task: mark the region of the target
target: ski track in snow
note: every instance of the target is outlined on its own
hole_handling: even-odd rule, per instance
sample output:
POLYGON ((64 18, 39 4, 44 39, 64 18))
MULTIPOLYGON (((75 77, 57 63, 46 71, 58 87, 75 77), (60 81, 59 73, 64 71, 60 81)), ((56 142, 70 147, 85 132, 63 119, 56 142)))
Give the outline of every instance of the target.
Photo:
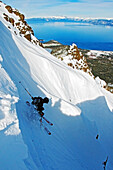
POLYGON ((13 34, 0 22, 0 68, 0 133, 1 139, 0 144, 1 148, 0 159, 0 169, 7 169, 16 170, 20 169, 39 170, 92 170, 99 170, 103 168, 102 163, 108 155, 108 160, 107 169, 112 170, 113 168, 113 147, 112 143, 113 139, 113 112, 112 114, 113 106, 113 95, 103 89, 87 74, 80 71, 75 71, 70 68, 52 56, 46 51, 40 47, 33 45, 26 40, 13 34), (50 99, 49 105, 45 105, 45 115, 50 121, 54 123, 53 128, 43 121, 43 124, 51 131, 52 135, 50 137, 41 126, 38 120, 39 117, 32 107, 28 107, 25 102, 27 100, 31 101, 30 97, 19 83, 20 80, 33 96, 48 96, 50 99), (96 141, 96 135, 99 134, 99 139, 96 141))

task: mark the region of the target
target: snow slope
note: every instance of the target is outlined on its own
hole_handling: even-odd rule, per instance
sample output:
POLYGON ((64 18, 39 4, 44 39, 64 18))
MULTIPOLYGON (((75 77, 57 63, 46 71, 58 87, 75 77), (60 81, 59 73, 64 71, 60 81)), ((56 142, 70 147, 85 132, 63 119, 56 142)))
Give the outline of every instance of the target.
POLYGON ((1 145, 0 154, 0 169, 4 170, 8 169, 13 170, 29 169, 30 170, 98 170, 104 169, 103 168, 102 162, 104 162, 108 155, 107 169, 112 170, 113 168, 113 124, 113 95, 102 88, 99 85, 95 80, 86 73, 78 70, 74 70, 63 63, 51 55, 41 47, 33 44, 22 37, 15 35, 13 31, 7 29, 7 24, 0 16, 0 94, 0 147, 1 145), (52 128, 44 122, 44 123, 52 133, 51 137, 48 135, 38 121, 38 115, 33 114, 33 108, 29 107, 25 104, 26 100, 31 101, 30 97, 19 83, 20 80, 30 93, 35 96, 49 97, 50 101, 48 105, 45 105, 45 117, 55 124, 52 128), (100 136, 96 139, 97 134, 100 136))

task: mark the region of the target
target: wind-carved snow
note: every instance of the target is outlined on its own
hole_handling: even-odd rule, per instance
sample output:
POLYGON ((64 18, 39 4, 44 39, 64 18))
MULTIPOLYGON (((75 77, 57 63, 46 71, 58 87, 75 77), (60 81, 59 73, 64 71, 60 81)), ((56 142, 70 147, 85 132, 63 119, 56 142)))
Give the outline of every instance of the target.
POLYGON ((61 101, 61 108, 60 109, 62 112, 63 113, 70 116, 75 116, 80 115, 81 111, 77 106, 72 106, 71 103, 68 103, 64 101, 61 101))
POLYGON ((17 169, 23 168, 21 169, 26 169, 26 168, 22 159, 25 159, 27 156, 27 149, 22 139, 21 132, 19 128, 19 124, 16 111, 16 103, 17 103, 19 99, 16 86, 15 86, 13 82, 8 75, 2 66, 3 59, 1 55, 0 56, 0 140, 1 138, 0 143, 1 148, 0 151, 0 169, 3 170, 10 168, 13 169, 17 169), (18 166, 20 163, 20 168, 18 166), (19 164, 16 163, 18 162, 19 164))
MULTIPOLYGON (((69 116, 76 116, 81 114, 81 112, 80 108, 76 105, 72 104, 72 102, 70 98, 69 101, 66 101, 62 99, 60 99, 61 100, 60 103, 60 107, 59 108, 63 114, 65 114, 69 116)), ((56 106, 55 105, 55 103, 59 102, 59 99, 59 98, 55 96, 52 95, 39 86, 38 86, 45 95, 49 98, 50 98, 52 103, 51 104, 52 107, 56 106)))

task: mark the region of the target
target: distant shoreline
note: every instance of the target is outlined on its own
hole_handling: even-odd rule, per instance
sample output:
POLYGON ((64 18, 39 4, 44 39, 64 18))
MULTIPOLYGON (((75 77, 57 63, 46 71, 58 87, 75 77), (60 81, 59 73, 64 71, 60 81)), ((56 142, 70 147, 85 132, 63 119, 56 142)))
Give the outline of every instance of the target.
POLYGON ((89 23, 95 25, 100 25, 109 26, 113 26, 113 18, 104 18, 106 19, 102 18, 103 19, 99 18, 101 19, 97 18, 86 18, 72 17, 60 17, 55 16, 51 17, 44 17, 30 18, 29 18, 25 20, 30 22, 32 19, 32 23, 33 21, 36 22, 42 22, 40 21, 45 22, 72 22, 85 23, 89 23))
POLYGON ((33 28, 34 33, 36 38, 44 41, 40 41, 42 42, 47 42, 52 39, 53 39, 59 42, 64 45, 70 45, 73 43, 77 44, 78 48, 84 49, 93 50, 113 51, 113 40, 112 35, 111 37, 113 31, 113 27, 109 26, 101 25, 95 25, 89 22, 90 23, 86 23, 84 20, 83 24, 81 21, 77 22, 71 20, 71 22, 67 22, 68 19, 57 19, 51 18, 53 19, 42 18, 38 18, 40 19, 34 18, 36 19, 31 19, 27 21, 29 25, 33 28))

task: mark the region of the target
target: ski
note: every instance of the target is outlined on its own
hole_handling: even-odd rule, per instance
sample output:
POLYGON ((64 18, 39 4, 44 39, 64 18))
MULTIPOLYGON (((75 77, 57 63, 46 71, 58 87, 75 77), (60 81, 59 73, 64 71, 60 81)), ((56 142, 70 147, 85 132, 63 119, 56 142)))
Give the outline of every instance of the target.
MULTIPOLYGON (((53 123, 51 123, 49 120, 46 119, 44 116, 42 117, 49 125, 53 126, 53 123)), ((26 101, 26 103, 28 106, 30 106, 30 104, 29 101, 26 101)), ((35 108, 36 109, 36 108, 35 108)), ((39 113, 39 112, 38 112, 39 113)), ((40 115, 40 114, 39 114, 40 115)))
POLYGON ((41 123, 41 127, 42 125, 45 131, 46 131, 48 135, 51 135, 51 133, 48 129, 48 128, 44 126, 41 119, 39 120, 41 123))
POLYGON ((51 132, 46 128, 48 127, 44 127, 45 131, 49 134, 47 135, 51 135, 51 132))
POLYGON ((42 118, 50 125, 53 126, 53 125, 54 124, 49 121, 43 116, 42 118))

